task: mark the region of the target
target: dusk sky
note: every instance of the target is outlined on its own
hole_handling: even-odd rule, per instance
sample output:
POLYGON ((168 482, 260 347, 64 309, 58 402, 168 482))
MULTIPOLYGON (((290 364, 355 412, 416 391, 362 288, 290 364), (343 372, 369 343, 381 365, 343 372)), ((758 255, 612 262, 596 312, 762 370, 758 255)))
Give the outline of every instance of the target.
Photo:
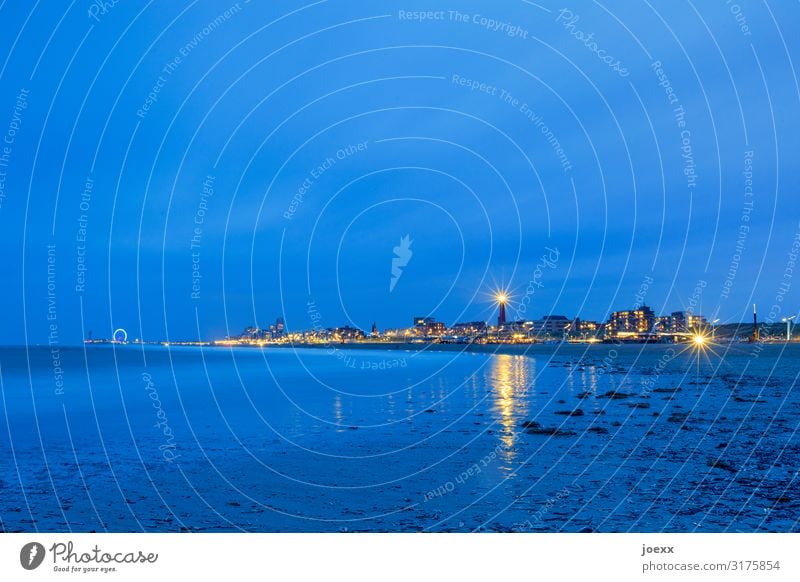
POLYGON ((55 324, 60 344, 78 343, 90 330, 95 337, 110 337, 116 326, 145 339, 213 339, 284 316, 288 329, 312 328, 308 302, 313 301, 322 326, 397 327, 409 325, 413 316, 431 315, 448 323, 496 318, 489 291, 507 285, 513 297, 509 317, 535 318, 551 313, 604 321, 610 312, 644 301, 658 314, 687 308, 725 322, 746 321, 757 302, 762 320, 779 303, 778 318, 797 313, 796 288, 780 293, 791 277, 800 223, 799 173, 793 152, 800 151, 800 88, 794 66, 800 62, 796 7, 776 2, 579 2, 570 6, 546 1, 462 2, 153 2, 121 0, 114 2, 0 2, 0 146, 1 344, 46 343, 55 324), (391 287, 394 250, 406 235, 412 241, 395 284, 391 287))

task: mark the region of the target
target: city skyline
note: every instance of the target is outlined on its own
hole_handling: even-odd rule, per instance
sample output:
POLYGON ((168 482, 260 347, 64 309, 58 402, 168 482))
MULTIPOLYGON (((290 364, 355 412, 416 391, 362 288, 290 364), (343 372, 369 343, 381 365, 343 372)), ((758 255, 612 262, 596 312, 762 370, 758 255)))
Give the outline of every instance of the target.
POLYGON ((498 290, 493 293, 498 316, 495 322, 483 320, 444 322, 433 316, 413 316, 411 326, 379 327, 376 319, 369 328, 347 324, 327 326, 320 325, 321 318, 313 302, 307 305, 313 325, 307 328, 290 328, 280 315, 271 324, 246 326, 241 333, 230 333, 221 338, 130 338, 126 329, 118 328, 108 337, 96 337, 90 332, 83 343, 125 343, 231 345, 241 341, 246 343, 283 342, 302 344, 310 340, 358 341, 379 340, 400 343, 413 339, 462 343, 481 339, 490 343, 500 343, 513 339, 518 343, 535 343, 539 341, 559 339, 585 343, 625 341, 664 342, 685 341, 703 344, 715 338, 718 329, 730 340, 758 341, 763 338, 792 340, 794 333, 793 324, 797 316, 782 317, 779 321, 758 318, 757 305, 753 304, 752 321, 732 323, 710 318, 690 310, 673 311, 659 315, 646 304, 634 305, 626 309, 613 311, 604 320, 593 320, 556 314, 545 314, 537 318, 521 319, 507 318, 505 309, 511 298, 507 291, 498 290))
MULTIPOLYGON (((596 336, 604 334, 609 337, 620 331, 650 332, 672 330, 708 329, 729 325, 746 326, 751 324, 755 327, 785 324, 789 336, 792 322, 797 318, 798 314, 782 316, 784 308, 773 304, 769 316, 758 320, 757 305, 752 305, 752 320, 724 321, 718 317, 707 317, 699 307, 702 291, 706 285, 703 281, 695 287, 695 294, 684 304, 689 306, 679 310, 654 311, 645 300, 652 278, 647 277, 637 293, 635 303, 621 309, 614 309, 603 317, 596 319, 554 312, 544 313, 537 317, 530 317, 526 302, 532 296, 529 292, 521 297, 514 294, 509 286, 495 287, 485 292, 484 303, 489 303, 489 316, 482 318, 472 319, 465 317, 450 322, 433 314, 413 316, 414 328, 424 323, 440 325, 442 333, 479 322, 500 329, 505 326, 524 325, 536 327, 547 323, 547 336, 562 335, 561 330, 554 334, 549 330, 553 321, 561 320, 567 328, 584 325, 584 331, 596 336), (630 323, 625 319, 638 320, 630 323)), ((287 332, 329 331, 339 329, 363 332, 367 337, 386 334, 393 331, 410 329, 404 325, 382 323, 378 325, 380 310, 368 326, 349 321, 322 326, 320 322, 322 318, 314 301, 309 301, 306 305, 309 322, 307 326, 295 326, 287 325, 284 314, 277 316, 273 323, 262 326, 258 322, 246 325, 242 334, 233 334, 236 326, 231 326, 224 338, 243 337, 251 333, 270 331, 279 336, 287 332)), ((157 343, 166 341, 179 342, 186 341, 209 342, 218 341, 220 337, 168 338, 152 338, 136 337, 136 341, 145 341, 157 343)), ((127 343, 127 330, 123 327, 117 327, 109 337, 117 343, 127 343), (125 334, 125 340, 116 341, 116 335, 121 332, 125 334)), ((94 341, 94 332, 90 329, 84 340, 94 341)), ((393 270, 393 285, 399 278, 394 275, 399 271, 393 270)), ((99 340, 110 341, 101 334, 99 340)), ((406 315, 404 324, 412 317, 406 315)), ((534 335, 542 336, 541 330, 534 335)))

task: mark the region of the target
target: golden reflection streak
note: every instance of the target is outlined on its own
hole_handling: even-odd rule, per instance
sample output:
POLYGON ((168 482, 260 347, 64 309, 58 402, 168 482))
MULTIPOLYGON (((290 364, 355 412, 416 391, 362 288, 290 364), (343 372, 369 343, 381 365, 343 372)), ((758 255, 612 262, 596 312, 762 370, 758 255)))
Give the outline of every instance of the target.
POLYGON ((504 456, 507 461, 512 461, 516 455, 514 447, 519 431, 519 424, 525 417, 528 407, 527 397, 529 372, 528 367, 535 361, 525 356, 519 356, 500 354, 493 356, 491 365, 487 372, 489 383, 494 396, 494 410, 501 428, 499 438, 504 447, 504 456))

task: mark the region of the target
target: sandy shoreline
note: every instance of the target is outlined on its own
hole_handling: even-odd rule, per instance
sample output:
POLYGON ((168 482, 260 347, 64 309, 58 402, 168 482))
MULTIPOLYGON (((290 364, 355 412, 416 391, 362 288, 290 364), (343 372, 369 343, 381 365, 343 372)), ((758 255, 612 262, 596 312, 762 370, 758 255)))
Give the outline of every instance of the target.
MULTIPOLYGON (((405 343, 349 343, 277 345, 264 346, 270 348, 292 349, 363 350, 388 351, 409 351, 420 352, 424 351, 481 353, 489 354, 525 355, 531 352, 550 352, 560 349, 578 349, 585 350, 590 349, 619 347, 612 344, 579 344, 557 343, 548 344, 544 343, 532 344, 469 344, 405 343)), ((640 347, 644 344, 638 344, 630 347, 640 347)))

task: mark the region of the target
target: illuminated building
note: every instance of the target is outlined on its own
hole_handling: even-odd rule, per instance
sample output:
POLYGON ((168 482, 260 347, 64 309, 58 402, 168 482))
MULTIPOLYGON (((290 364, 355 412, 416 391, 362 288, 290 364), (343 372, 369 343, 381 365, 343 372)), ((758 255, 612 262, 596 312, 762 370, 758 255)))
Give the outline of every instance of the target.
POLYGON ((451 328, 452 332, 463 334, 465 335, 485 332, 487 328, 486 322, 480 321, 476 321, 474 322, 463 322, 454 324, 451 328))
POLYGON ((458 336, 475 336, 481 334, 485 334, 487 330, 487 326, 486 322, 480 321, 476 321, 474 322, 463 322, 454 324, 450 329, 452 334, 458 336))
POLYGON ((414 317, 414 327, 418 335, 427 336, 440 336, 444 334, 446 330, 446 325, 442 322, 438 322, 432 317, 414 317))
POLYGON ((656 317, 654 330, 661 333, 666 334, 672 333, 677 334, 681 334, 692 333, 702 331, 708 328, 708 323, 706 318, 702 316, 683 311, 676 311, 667 316, 656 317))
POLYGON ((366 336, 362 330, 347 325, 345 326, 336 328, 331 331, 333 341, 350 341, 363 340, 366 336))
POLYGON ((664 318, 665 323, 662 327, 663 331, 675 332, 676 333, 698 331, 704 329, 707 325, 707 321, 705 317, 692 314, 691 312, 677 311, 664 318))
POLYGON ((579 318, 575 318, 569 326, 568 332, 570 336, 582 339, 595 338, 599 336, 603 329, 603 325, 595 321, 589 320, 582 320, 579 318))
POLYGON ((560 315, 546 315, 538 320, 532 322, 531 333, 540 337, 563 337, 565 332, 570 326, 571 322, 567 317, 560 315))
POLYGON ((652 333, 656 320, 654 312, 647 305, 643 305, 639 308, 634 310, 618 311, 612 313, 606 325, 606 334, 614 337, 637 336, 652 333))
POLYGON ((416 328, 394 328, 392 329, 385 329, 383 333, 383 337, 388 340, 393 341, 408 341, 412 337, 416 336, 416 328))

